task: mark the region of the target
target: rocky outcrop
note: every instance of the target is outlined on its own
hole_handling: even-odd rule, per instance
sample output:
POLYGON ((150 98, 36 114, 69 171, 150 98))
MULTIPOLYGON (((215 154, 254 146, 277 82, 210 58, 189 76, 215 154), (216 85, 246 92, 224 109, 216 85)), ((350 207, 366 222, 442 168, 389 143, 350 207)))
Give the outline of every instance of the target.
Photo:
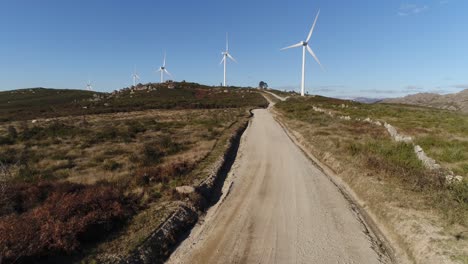
POLYGON ((425 167, 431 170, 437 170, 441 169, 441 165, 437 164, 435 160, 427 156, 423 149, 418 145, 414 145, 414 150, 418 158, 418 159, 422 161, 425 167))
POLYGON ((412 139, 410 136, 406 136, 398 133, 396 129, 391 125, 387 123, 384 123, 384 127, 385 127, 392 138, 397 142, 399 142, 412 143, 412 139))

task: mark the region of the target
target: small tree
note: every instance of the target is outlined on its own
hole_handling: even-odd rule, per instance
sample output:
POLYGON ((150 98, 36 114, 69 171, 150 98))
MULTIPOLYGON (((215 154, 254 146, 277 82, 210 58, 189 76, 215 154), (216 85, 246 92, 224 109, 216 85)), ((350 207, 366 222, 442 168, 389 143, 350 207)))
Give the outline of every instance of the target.
POLYGON ((267 89, 268 88, 268 84, 266 82, 262 81, 259 83, 259 88, 262 89, 267 89))

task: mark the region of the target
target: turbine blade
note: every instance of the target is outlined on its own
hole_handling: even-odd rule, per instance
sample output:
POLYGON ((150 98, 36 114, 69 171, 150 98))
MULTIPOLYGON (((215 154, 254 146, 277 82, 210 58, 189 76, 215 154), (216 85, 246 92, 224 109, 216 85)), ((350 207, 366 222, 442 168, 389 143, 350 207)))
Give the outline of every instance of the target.
POLYGON ((323 71, 324 69, 322 65, 317 57, 313 51, 310 47, 311 46, 307 45, 307 49, 309 52, 320 66, 322 69, 323 71))
POLYGON ((164 72, 171 77, 173 77, 173 75, 166 69, 164 69, 164 72))
POLYGON ((166 65, 166 53, 164 54, 163 67, 167 66, 166 65))
POLYGON ((229 48, 228 41, 228 33, 226 33, 226 50, 227 52, 229 48))
POLYGON ((312 36, 314 29, 320 13, 320 9, 317 14, 311 29, 308 36, 306 40, 306 42, 310 42, 309 41, 312 36))
POLYGON ((280 49, 282 50, 286 50, 287 49, 299 47, 303 45, 303 43, 301 42, 298 43, 287 47, 280 49))
POLYGON ((227 56, 233 61, 237 63, 237 61, 228 53, 227 52, 227 56))
POLYGON ((223 57, 220 63, 221 64, 224 62, 225 58, 224 54, 223 57))
POLYGON ((156 71, 157 72, 161 72, 161 68, 156 71))

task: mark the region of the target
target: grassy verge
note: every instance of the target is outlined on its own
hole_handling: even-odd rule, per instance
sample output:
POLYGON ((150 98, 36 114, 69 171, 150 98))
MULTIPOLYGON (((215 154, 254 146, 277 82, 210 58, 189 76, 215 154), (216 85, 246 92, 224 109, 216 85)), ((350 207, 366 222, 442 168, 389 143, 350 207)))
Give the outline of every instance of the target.
MULTIPOLYGON (((428 155, 440 162, 444 167, 453 171, 457 174, 464 176, 468 176, 468 157, 464 154, 468 152, 468 114, 429 108, 403 105, 381 104, 362 104, 354 102, 317 96, 306 99, 309 105, 303 107, 310 107, 314 105, 340 115, 363 119, 369 118, 383 122, 387 122, 398 128, 399 132, 412 136, 415 140, 415 144, 421 145, 428 155)), ((300 103, 304 100, 301 99, 292 99, 300 103)))
MULTIPOLYGON (((394 231, 396 240, 408 251, 410 256, 415 262, 434 263, 434 259, 459 259, 468 254, 467 249, 468 242, 466 237, 468 224, 468 183, 466 179, 458 184, 446 185, 444 179, 432 172, 425 169, 414 153, 412 145, 392 141, 385 129, 365 122, 346 121, 313 111, 312 106, 326 108, 338 115, 348 115, 362 119, 369 117, 377 120, 392 116, 382 112, 395 112, 394 106, 376 105, 378 115, 371 111, 372 106, 320 97, 306 99, 298 98, 278 103, 275 107, 280 119, 295 131, 312 153, 335 171, 358 195, 364 202, 364 207, 368 207, 389 229, 394 231), (429 262, 422 262, 423 258, 429 262)), ((412 120, 411 116, 421 116, 419 107, 414 113, 409 109, 404 110, 406 117, 398 122, 412 120)), ((401 127, 402 123, 388 121, 401 127)), ((406 126, 416 130, 415 126, 406 126)), ((434 133, 427 130, 426 133, 434 133)))

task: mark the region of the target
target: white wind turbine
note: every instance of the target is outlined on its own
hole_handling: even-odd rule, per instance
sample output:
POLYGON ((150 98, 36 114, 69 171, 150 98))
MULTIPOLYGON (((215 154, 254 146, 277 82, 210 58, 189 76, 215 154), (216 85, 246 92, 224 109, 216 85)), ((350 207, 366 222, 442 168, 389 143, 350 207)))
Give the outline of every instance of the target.
POLYGON ((160 72, 161 78, 161 83, 165 82, 164 81, 164 75, 165 73, 171 77, 172 77, 171 73, 169 73, 169 72, 166 68, 166 52, 164 55, 163 65, 155 72, 160 72))
POLYGON ((223 58, 220 64, 224 63, 224 73, 223 86, 225 87, 227 86, 226 77, 226 70, 227 58, 228 58, 237 63, 237 62, 229 53, 228 47, 229 49, 228 42, 228 36, 226 33, 226 51, 222 52, 223 58))
POLYGON ((91 91, 92 91, 93 88, 92 83, 92 82, 88 80, 87 84, 86 85, 86 90, 91 91))
POLYGON ((136 66, 135 65, 134 72, 132 75, 133 82, 133 86, 137 86, 136 85, 137 80, 140 80, 140 78, 136 70, 136 66))
POLYGON ((302 46, 303 50, 302 67, 302 72, 301 91, 301 96, 304 96, 305 84, 305 68, 306 48, 308 51, 319 65, 323 68, 319 60, 309 45, 309 41, 311 38, 318 18, 320 13, 320 9, 317 14, 311 29, 305 41, 302 41, 296 44, 289 46, 285 48, 281 49, 282 50, 293 48, 300 47, 302 46))

